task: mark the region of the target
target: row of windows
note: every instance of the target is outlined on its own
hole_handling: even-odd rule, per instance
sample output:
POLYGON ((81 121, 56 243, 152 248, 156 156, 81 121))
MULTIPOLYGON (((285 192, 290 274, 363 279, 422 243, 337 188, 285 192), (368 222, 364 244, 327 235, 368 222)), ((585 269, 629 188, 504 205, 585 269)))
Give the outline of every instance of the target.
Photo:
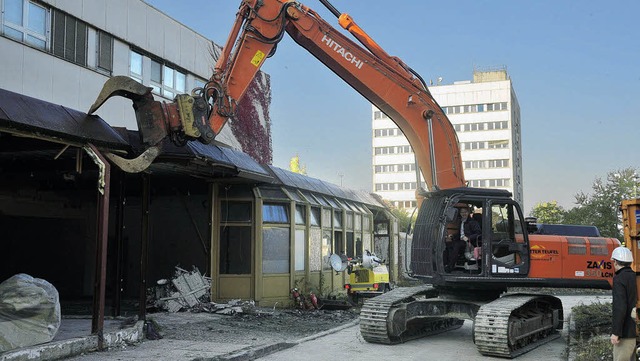
MULTIPOLYGON (((412 190, 416 190, 417 184, 416 182, 400 182, 396 183, 376 183, 374 187, 376 192, 379 191, 393 191, 412 190)), ((422 187, 426 189, 426 184, 422 181, 422 187)))
POLYGON ((406 208, 413 208, 417 207, 417 202, 415 201, 392 201, 394 202, 390 202, 397 208, 401 208, 399 209, 406 208))
POLYGON ((509 159, 494 159, 492 160, 486 160, 464 161, 463 163, 464 169, 479 169, 502 168, 509 168, 509 159))
POLYGON ((152 88, 153 93, 173 100, 176 95, 186 93, 186 73, 178 70, 174 67, 154 58, 144 55, 140 52, 130 50, 130 77, 144 84, 145 75, 143 70, 149 68, 149 84, 152 88), (149 66, 148 68, 144 65, 148 62, 149 66))
POLYGON ((477 104, 469 105, 448 106, 441 108, 445 114, 452 114, 473 113, 484 112, 497 111, 508 110, 508 102, 500 102, 498 103, 477 104))
POLYGON ((493 130, 508 129, 509 127, 508 121, 496 121, 492 122, 469 123, 461 124, 455 124, 454 127, 457 132, 465 132, 476 131, 493 130))
POLYGON ((406 146, 395 146, 379 147, 375 147, 374 150, 374 154, 377 155, 398 154, 407 154, 412 153, 412 148, 408 145, 404 145, 406 146))
POLYGON ((410 172, 414 172, 416 168, 414 163, 410 163, 408 164, 400 164, 380 165, 376 165, 374 168, 375 173, 389 173, 410 172))
POLYGON ((35 2, 27 0, 2 0, 3 9, 1 22, 3 35, 42 50, 50 52, 59 57, 82 66, 91 66, 109 74, 113 69, 113 36, 91 27, 86 23, 56 9, 52 9, 35 2), (88 51, 95 51, 96 55, 95 64, 88 64, 88 51), (95 50, 89 48, 89 39, 96 44, 95 50))
POLYGON ((374 118, 375 120, 384 119, 388 119, 389 117, 381 111, 377 110, 378 111, 374 111, 374 118))
POLYGON ((463 150, 469 150, 492 149, 504 149, 509 147, 509 140, 496 140, 494 141, 486 141, 464 142, 460 143, 460 148, 463 150))
POLYGON ((374 137, 390 137, 403 135, 403 133, 397 128, 385 128, 381 129, 375 129, 374 132, 374 137))
POLYGON ((469 186, 472 187, 481 188, 506 187, 510 187, 510 179, 482 179, 480 180, 470 180, 469 182, 469 186))
MULTIPOLYGON (((342 253, 346 250, 347 256, 352 258, 363 253, 362 235, 357 232, 361 229, 366 232, 371 232, 371 216, 346 212, 345 220, 347 232, 342 231, 343 212, 339 210, 333 210, 319 207, 310 207, 309 221, 311 225, 320 225, 320 217, 326 226, 322 230, 322 237, 319 243, 310 242, 310 252, 320 257, 311 256, 310 271, 316 271, 330 269, 329 256, 336 251, 342 253), (325 217, 330 220, 325 223, 325 217), (331 230, 332 223, 335 230, 331 230)), ((251 217, 252 203, 245 201, 225 201, 221 202, 222 223, 220 229, 220 251, 219 270, 221 274, 251 274, 251 262, 245 261, 251 258, 251 225, 230 224, 226 222, 250 223, 251 217)), ((262 270, 264 274, 290 273, 291 253, 289 203, 265 202, 262 208, 263 225, 262 230, 262 270)), ((294 265, 296 271, 305 270, 305 258, 307 237, 305 229, 296 228, 293 235, 295 244, 294 265)), ((296 204, 295 209, 295 224, 305 225, 307 205, 296 204)))

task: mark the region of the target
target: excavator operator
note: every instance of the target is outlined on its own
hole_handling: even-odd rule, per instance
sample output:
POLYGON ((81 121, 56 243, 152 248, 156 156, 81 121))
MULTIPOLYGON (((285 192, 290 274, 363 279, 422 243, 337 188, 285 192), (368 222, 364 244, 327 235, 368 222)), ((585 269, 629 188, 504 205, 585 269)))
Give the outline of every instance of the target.
POLYGON ((473 249, 477 246, 482 234, 480 224, 471 217, 471 210, 468 204, 458 203, 453 206, 459 209, 459 216, 455 224, 457 232, 448 235, 446 239, 446 245, 444 254, 445 272, 450 273, 454 270, 456 262, 459 256, 464 253, 466 258, 470 260, 473 258, 473 249))

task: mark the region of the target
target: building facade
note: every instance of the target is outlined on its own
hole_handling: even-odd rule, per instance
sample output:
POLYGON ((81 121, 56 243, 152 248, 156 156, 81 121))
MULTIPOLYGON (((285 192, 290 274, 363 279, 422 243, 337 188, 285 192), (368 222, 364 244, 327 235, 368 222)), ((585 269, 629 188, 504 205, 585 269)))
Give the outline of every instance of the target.
MULTIPOLYGON (((220 46, 141 0, 97 0, 91 1, 33 0, 0 0, 0 53, 10 55, 3 57, 0 69, 0 88, 76 109, 87 111, 99 93, 106 80, 115 75, 129 76, 152 88, 155 99, 171 102, 177 94, 188 93, 194 88, 203 86, 211 74, 220 46)), ((104 104, 96 113, 112 126, 138 129, 130 100, 116 97, 104 104)), ((225 127, 216 140, 251 154, 269 154, 267 162, 271 161, 270 141, 253 142, 252 145, 263 144, 267 149, 251 152, 241 143, 232 127, 225 127)), ((270 95, 268 75, 261 73, 255 84, 260 89, 259 93, 270 95)), ((255 134, 259 130, 262 136, 271 137, 266 124, 246 126, 255 134)), ((257 112, 268 115, 270 98, 266 96, 257 112)), ((250 107, 255 102, 246 102, 250 107)))
MULTIPOLYGON (((429 88, 432 94, 447 115, 455 129, 458 137, 465 177, 469 186, 481 188, 497 188, 511 191, 515 200, 521 202, 523 197, 522 180, 522 158, 520 109, 516 95, 506 69, 485 71, 474 71, 473 80, 456 82, 450 85, 437 85, 429 88)), ((396 207, 411 211, 416 207, 415 192, 417 187, 415 158, 409 142, 390 118, 373 106, 372 115, 373 191, 396 207)))

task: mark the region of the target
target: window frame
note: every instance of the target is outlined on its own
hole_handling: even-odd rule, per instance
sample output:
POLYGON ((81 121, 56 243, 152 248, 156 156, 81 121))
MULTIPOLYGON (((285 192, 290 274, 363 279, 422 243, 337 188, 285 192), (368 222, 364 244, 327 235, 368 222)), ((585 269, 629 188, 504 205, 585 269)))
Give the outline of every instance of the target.
POLYGON ((50 35, 51 31, 51 8, 48 7, 30 0, 17 0, 22 3, 21 16, 21 24, 17 24, 9 20, 8 21, 6 0, 2 2, 2 16, 0 20, 2 35, 20 42, 32 47, 44 50, 49 50, 51 43, 50 35), (43 34, 31 28, 29 24, 30 16, 30 4, 44 10, 44 15, 43 34), (45 42, 42 46, 31 41, 29 41, 29 37, 45 42), (18 39, 17 34, 13 34, 5 29, 6 28, 21 34, 18 39))

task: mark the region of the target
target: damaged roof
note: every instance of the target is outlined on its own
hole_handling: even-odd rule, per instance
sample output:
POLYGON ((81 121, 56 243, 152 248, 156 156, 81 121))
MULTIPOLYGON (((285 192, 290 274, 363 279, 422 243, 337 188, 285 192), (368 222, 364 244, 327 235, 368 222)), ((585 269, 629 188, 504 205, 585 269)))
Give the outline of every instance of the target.
POLYGON ((3 89, 0 89, 0 130, 10 133, 26 134, 40 139, 84 145, 90 143, 98 147, 114 150, 130 150, 129 144, 111 127, 99 116, 91 115, 66 107, 41 100, 3 89))
MULTIPOLYGON (((204 144, 197 141, 187 141, 185 146, 177 146, 166 137, 160 144, 161 153, 150 167, 152 171, 160 171, 175 172, 206 177, 239 177, 261 182, 273 182, 273 176, 262 165, 245 153, 228 147, 222 144, 204 144)), ((140 140, 139 132, 120 128, 116 129, 129 142, 137 155, 143 152, 144 148, 140 140)))
POLYGON ((340 187, 331 183, 297 173, 289 171, 273 166, 268 166, 273 173, 282 184, 289 187, 301 189, 313 192, 353 201, 378 207, 387 208, 378 199, 368 192, 340 187))

